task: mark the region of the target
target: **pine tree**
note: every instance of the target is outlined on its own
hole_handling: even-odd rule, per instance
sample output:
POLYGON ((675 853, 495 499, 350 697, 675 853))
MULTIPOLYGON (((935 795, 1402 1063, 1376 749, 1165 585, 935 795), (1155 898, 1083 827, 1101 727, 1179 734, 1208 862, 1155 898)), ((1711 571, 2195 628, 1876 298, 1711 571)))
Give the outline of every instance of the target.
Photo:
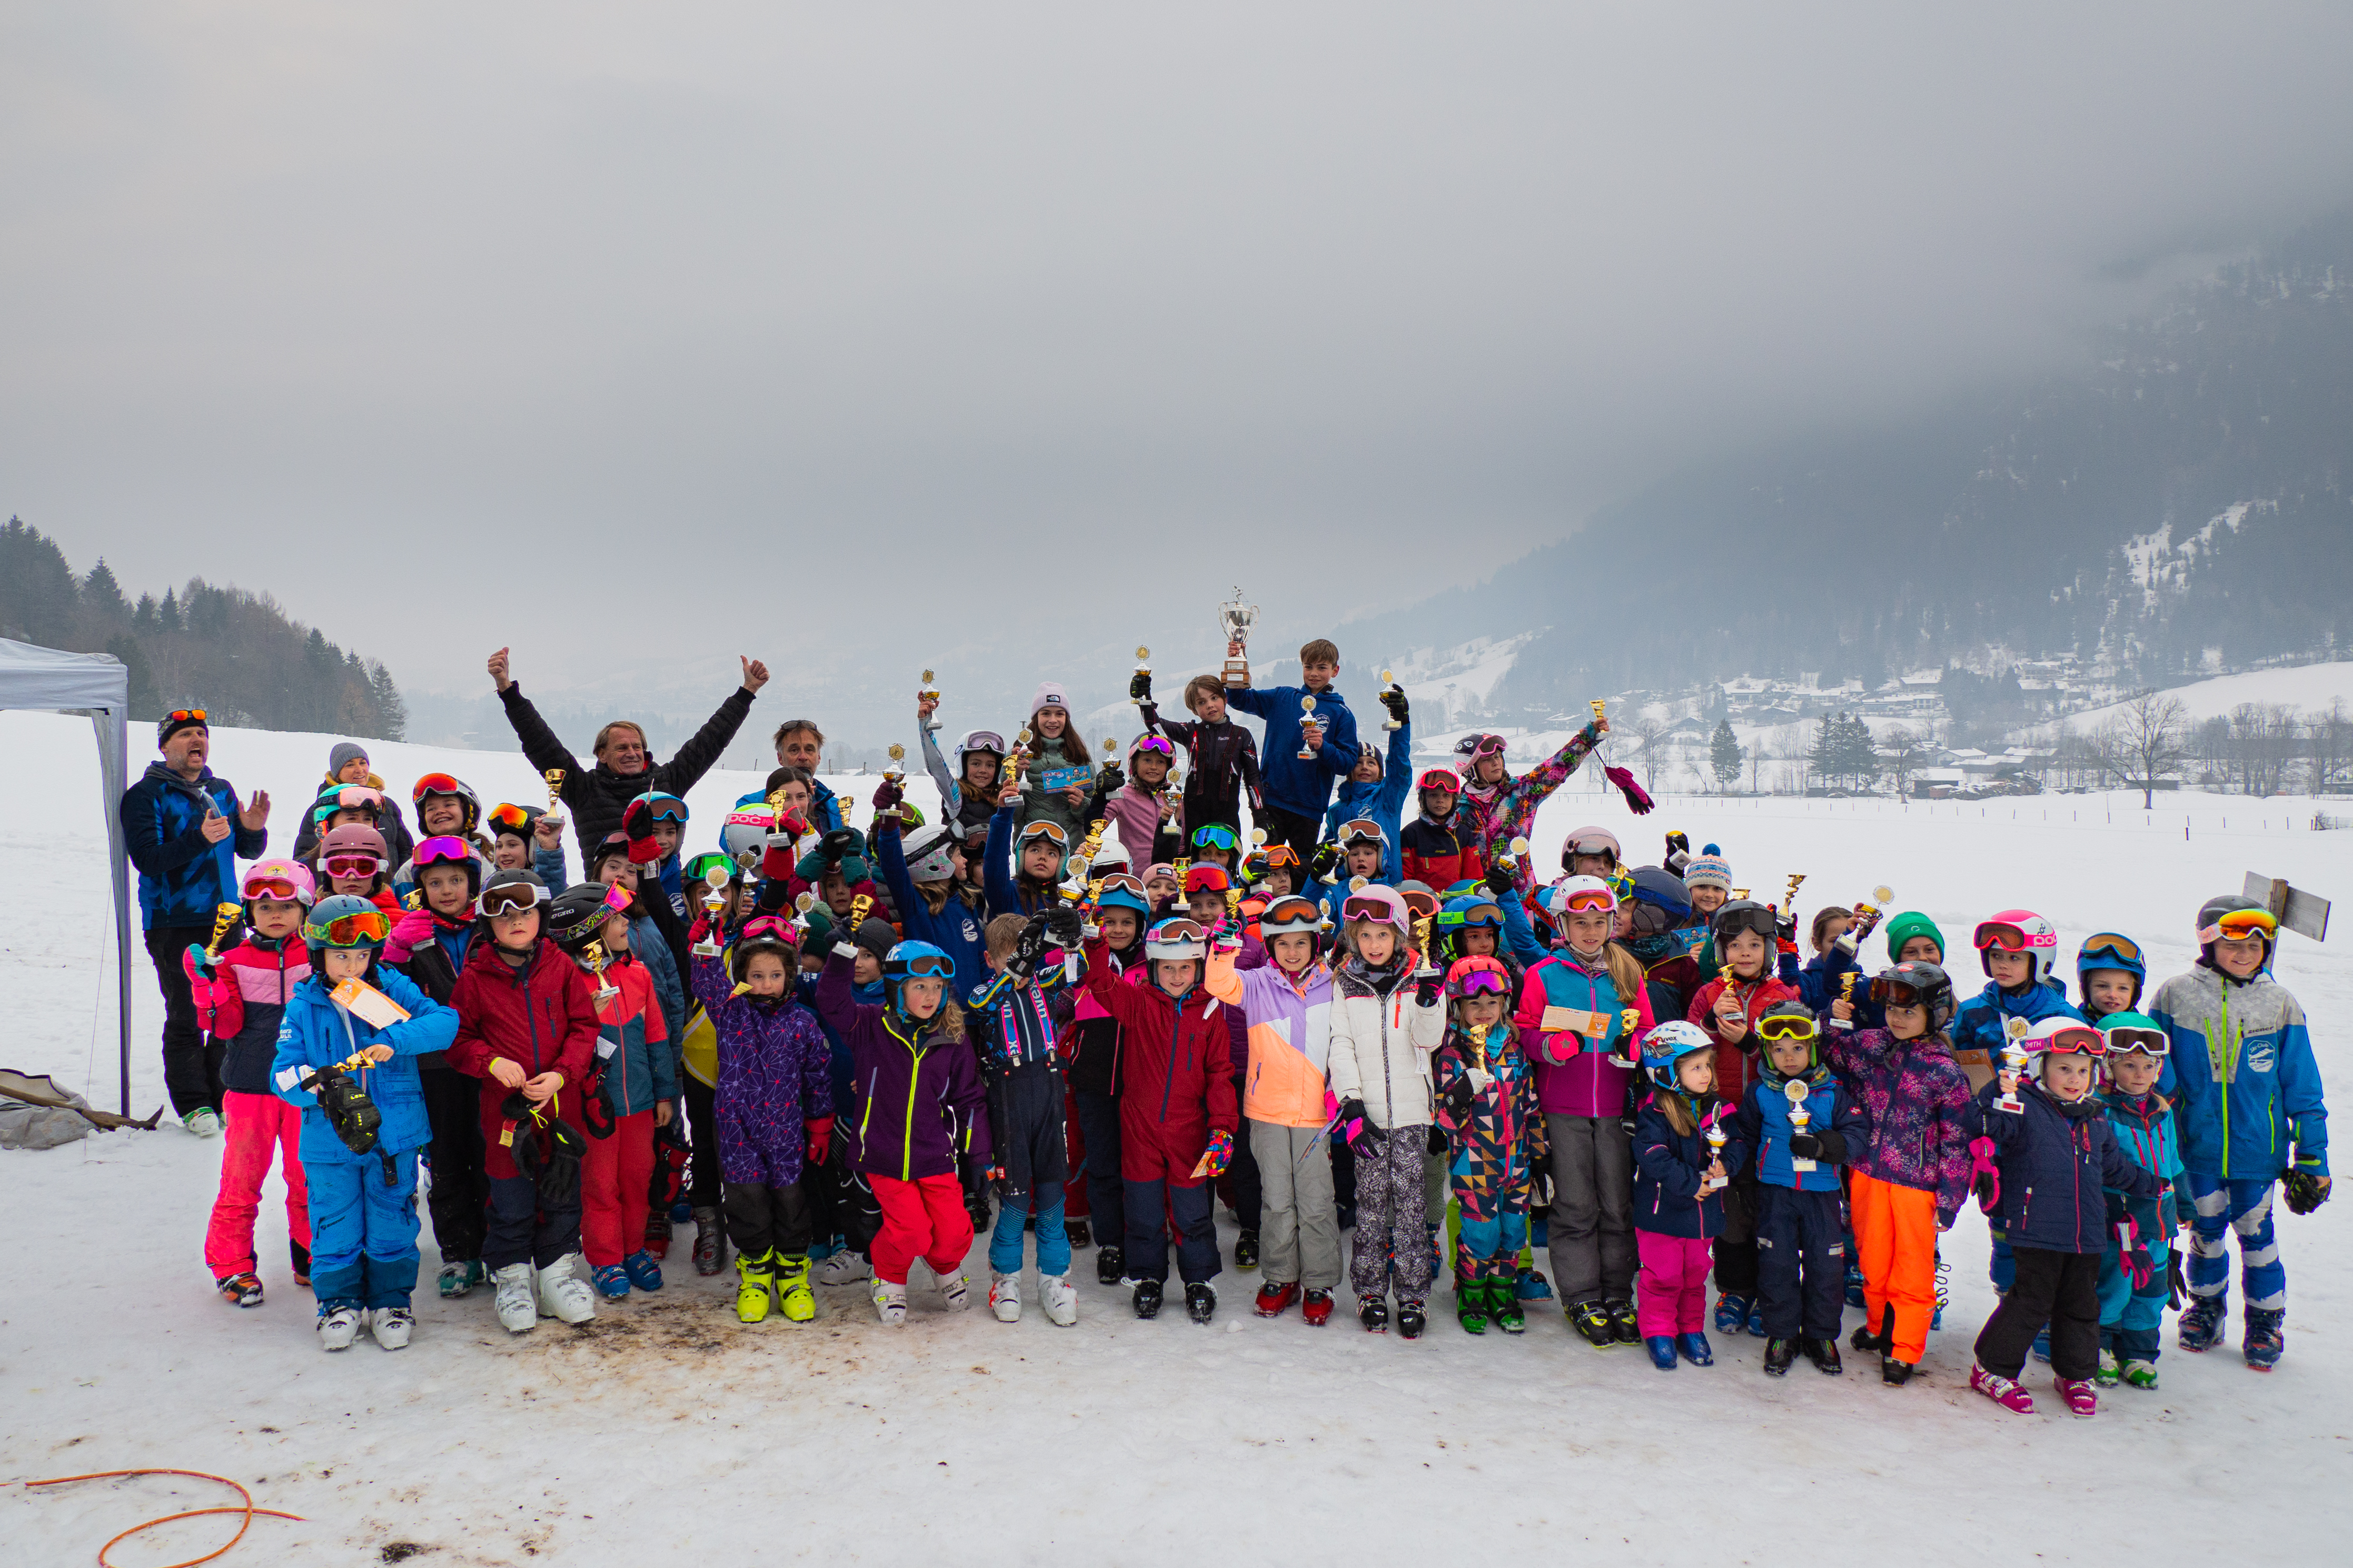
POLYGON ((82 584, 82 600, 90 609, 110 621, 127 618, 132 610, 102 555, 84 579, 82 584))
POLYGON ((1721 789, 1729 789, 1737 779, 1743 764, 1743 752, 1728 721, 1721 719, 1710 739, 1710 765, 1721 789))
POLYGON ((1858 716, 1850 719, 1841 714, 1843 734, 1841 749, 1841 770, 1852 784, 1858 786, 1875 780, 1881 769, 1875 744, 1867 722, 1858 716))
POLYGON ((125 634, 118 634, 108 640, 105 650, 125 667, 128 685, 129 718, 135 722, 161 719, 163 707, 153 673, 136 639, 125 634))
POLYGON ((380 660, 368 660, 366 668, 377 717, 377 738, 391 741, 399 741, 405 738, 406 717, 406 705, 388 670, 380 660))
POLYGON ((167 587, 166 592, 157 609, 157 619, 161 630, 167 633, 175 633, 182 630, 182 620, 174 591, 167 587))
POLYGON ((142 633, 149 633, 157 629, 157 610, 156 602, 152 594, 142 593, 137 604, 133 617, 133 629, 142 633))
POLYGON ((1815 739, 1809 754, 1810 766, 1818 782, 1824 786, 1833 785, 1840 775, 1843 740, 1841 725, 1826 711, 1819 721, 1815 739))

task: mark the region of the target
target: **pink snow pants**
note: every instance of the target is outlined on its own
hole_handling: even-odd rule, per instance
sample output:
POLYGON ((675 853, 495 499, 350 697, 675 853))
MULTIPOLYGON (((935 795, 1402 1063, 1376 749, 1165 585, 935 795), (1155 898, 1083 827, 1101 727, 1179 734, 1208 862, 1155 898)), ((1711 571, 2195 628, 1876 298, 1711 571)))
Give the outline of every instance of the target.
POLYGON ((1640 1331, 1644 1338, 1702 1331, 1706 1328, 1707 1279, 1711 1264, 1709 1240, 1636 1230, 1640 1265, 1637 1288, 1637 1314, 1640 1331))
POLYGON ((256 1270, 254 1231, 264 1184, 276 1155, 287 1190, 287 1209, 291 1239, 308 1253, 311 1240, 306 1175, 298 1152, 301 1110, 273 1095, 230 1091, 223 1094, 226 1124, 218 1191, 206 1234, 206 1264, 216 1279, 256 1270))

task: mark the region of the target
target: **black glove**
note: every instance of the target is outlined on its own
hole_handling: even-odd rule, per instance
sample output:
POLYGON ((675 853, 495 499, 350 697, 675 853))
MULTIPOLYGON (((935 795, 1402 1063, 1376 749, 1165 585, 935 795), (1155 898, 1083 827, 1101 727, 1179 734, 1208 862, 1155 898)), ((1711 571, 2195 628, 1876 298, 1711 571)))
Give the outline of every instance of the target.
POLYGON ((1797 923, 1793 910, 1777 913, 1774 923, 1778 941, 1782 942, 1795 942, 1797 923))
POLYGON ((1046 940, 1050 945, 1066 950, 1079 947, 1083 940, 1084 919, 1080 908, 1071 904, 1059 904, 1042 913, 1046 940))
POLYGON ((1126 784, 1124 770, 1116 763, 1104 764, 1098 776, 1098 789, 1101 794, 1107 795, 1121 789, 1126 784))
POLYGON ((1443 993, 1444 976, 1441 973, 1433 972, 1417 976, 1415 998, 1418 1006, 1428 1007, 1436 1005, 1443 993))
POLYGON ((1401 724, 1409 721, 1409 708, 1406 693, 1399 688, 1391 688, 1380 691, 1379 700, 1393 720, 1401 724))
POLYGON ((1317 845, 1310 857, 1308 868, 1311 876, 1317 881, 1328 881, 1334 869, 1340 862, 1341 851, 1337 844, 1329 842, 1317 845))
POLYGON ((1149 700, 1152 696, 1151 683, 1152 678, 1149 671, 1138 670, 1133 675, 1130 685, 1130 696, 1132 700, 1139 703, 1149 700))
POLYGON ((1510 897, 1515 889, 1514 868, 1498 864, 1488 868, 1485 879, 1485 886, 1499 898, 1510 897))
POLYGON ((1368 1137, 1377 1136, 1377 1130, 1373 1127, 1361 1099, 1353 1097, 1340 1102, 1336 1114, 1336 1131, 1345 1141, 1354 1142, 1348 1131, 1352 1124, 1360 1124, 1362 1135, 1368 1137))
POLYGON ((1973 1189, 1982 1209, 1990 1213, 1995 1193, 1998 1189, 1998 1177, 1992 1172, 1979 1172, 1973 1183, 1973 1189))
POLYGON ((2288 1171, 2283 1180, 2284 1197, 2291 1212, 2299 1215, 2310 1214, 2327 1200, 2334 1184, 2314 1173, 2300 1169, 2288 1171))
POLYGON ((1789 1150, 1798 1157, 1834 1164, 1845 1163, 1847 1152, 1844 1138, 1834 1131, 1825 1130, 1821 1131, 1792 1134, 1788 1142, 1789 1150))
POLYGON ((1459 1118, 1468 1113, 1475 1099, 1475 1094, 1467 1075, 1457 1078, 1446 1089, 1442 1098, 1446 1108, 1459 1118))
POLYGON ((1451 1145, 1448 1136, 1444 1131, 1433 1123, 1428 1130, 1427 1151, 1430 1155, 1441 1155, 1447 1152, 1451 1145))
POLYGON ((1047 915, 1041 913, 1031 917, 1024 926, 1018 940, 1015 954, 1016 961, 1025 966, 1033 965, 1046 945, 1047 915))
POLYGON ((1636 1117, 1630 1111, 1619 1118, 1619 1124, 1622 1132, 1630 1139, 1634 1135, 1636 1129, 1636 1117))
POLYGON ((826 833, 820 839, 816 851, 829 862, 838 863, 846 856, 855 853, 862 847, 860 836, 852 829, 839 828, 826 833))

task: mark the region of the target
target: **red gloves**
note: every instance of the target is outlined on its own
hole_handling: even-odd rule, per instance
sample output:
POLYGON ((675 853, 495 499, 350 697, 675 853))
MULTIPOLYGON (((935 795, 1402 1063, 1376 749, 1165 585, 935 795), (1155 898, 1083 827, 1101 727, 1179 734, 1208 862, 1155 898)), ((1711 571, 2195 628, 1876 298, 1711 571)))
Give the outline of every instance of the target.
POLYGON ((699 944, 707 940, 710 934, 710 920, 707 912, 697 915, 689 931, 690 939, 691 942, 699 944))
MULTIPOLYGON (((208 1037, 218 1036, 218 1014, 226 994, 235 990, 234 982, 225 977, 218 979, 196 977, 190 981, 199 1029, 208 1037)), ((202 950, 192 948, 191 952, 202 950)))
POLYGON ((828 1117, 815 1120, 807 1123, 807 1155, 808 1163, 822 1167, 828 1161, 834 1119, 828 1117))
POLYGON ((652 837, 654 819, 652 809, 644 799, 630 801, 625 808, 622 820, 622 829, 628 840, 628 858, 633 865, 645 865, 662 859, 663 853, 652 837))
POLYGON ((790 843, 772 843, 764 851, 761 868, 764 877, 770 881, 783 881, 793 875, 797 863, 796 857, 790 843))

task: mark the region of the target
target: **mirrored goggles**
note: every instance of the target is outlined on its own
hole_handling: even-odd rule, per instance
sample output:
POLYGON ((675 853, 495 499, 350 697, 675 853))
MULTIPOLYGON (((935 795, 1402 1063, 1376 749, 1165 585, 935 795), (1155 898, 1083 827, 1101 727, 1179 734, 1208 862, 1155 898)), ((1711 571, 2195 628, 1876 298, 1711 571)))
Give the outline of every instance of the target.
POLYGON ((1018 841, 1025 847, 1033 840, 1042 837, 1049 840, 1059 848, 1066 848, 1069 842, 1068 835, 1060 825, 1052 822, 1040 820, 1027 825, 1021 831, 1018 841))
POLYGON ((1219 823, 1210 823, 1196 830, 1190 841, 1196 848, 1212 847, 1231 852, 1239 847, 1239 837, 1233 827, 1219 823))
POLYGON ((337 948, 355 946, 364 942, 381 942, 388 937, 390 927, 389 918, 382 910, 374 909, 337 917, 322 926, 306 923, 303 929, 306 942, 322 942, 325 945, 337 948))
POLYGON ((1175 755, 1175 749, 1172 743, 1164 737, 1153 735, 1140 738, 1131 749, 1131 756, 1137 757, 1148 754, 1157 754, 1173 762, 1175 755))
POLYGON ((488 820, 494 833, 511 833, 524 837, 530 836, 532 819, 525 808, 512 803, 501 803, 488 814, 488 820))
POLYGON ((422 776, 416 781, 412 790, 412 804, 420 804, 427 795, 462 796, 465 788, 453 775, 444 773, 433 773, 422 776))
POLYGON ((295 902, 308 907, 315 900, 312 890, 283 877, 248 876, 241 889, 245 900, 267 900, 280 902, 295 902))
POLYGON ((2230 911, 2219 917, 2214 923, 2199 933, 2201 942, 2219 939, 2237 941, 2257 936, 2268 938, 2276 936, 2277 920, 2265 910, 2249 909, 2230 911))
POLYGON ((1506 976, 1493 970, 1480 969, 1466 973, 1454 983, 1456 995, 1465 999, 1484 994, 1508 996, 1508 984, 1506 976))
POLYGON ((2136 963, 2146 963, 2139 945, 2127 937, 2113 932, 2102 932, 2086 939, 2079 952, 2078 968, 2095 968, 2100 966, 2095 961, 2102 958, 2112 958, 2136 963))
POLYGON ((466 840, 453 836, 438 836, 422 840, 417 845, 413 856, 413 865, 419 873, 428 866, 446 863, 464 865, 472 858, 472 849, 466 840))

